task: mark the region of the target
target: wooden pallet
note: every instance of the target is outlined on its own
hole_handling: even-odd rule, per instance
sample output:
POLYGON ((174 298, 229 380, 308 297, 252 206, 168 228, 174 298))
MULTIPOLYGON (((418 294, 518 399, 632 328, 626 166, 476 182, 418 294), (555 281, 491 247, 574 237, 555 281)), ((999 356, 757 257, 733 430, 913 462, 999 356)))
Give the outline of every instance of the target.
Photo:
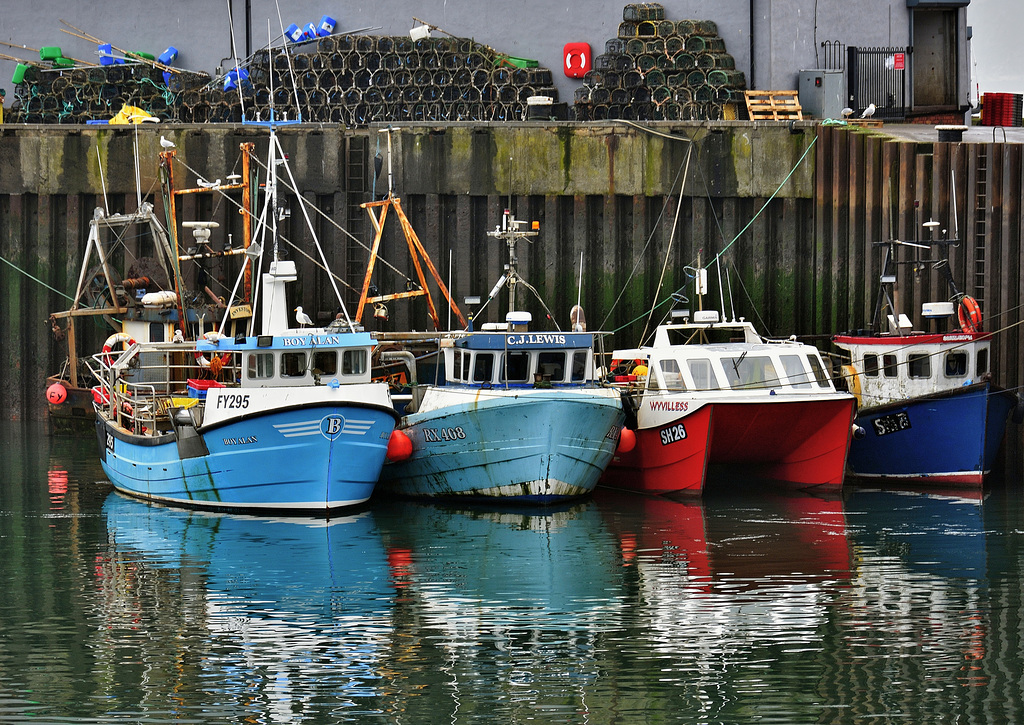
POLYGON ((850 125, 866 128, 881 128, 883 125, 883 121, 879 119, 873 119, 850 118, 846 121, 850 125))
POLYGON ((798 91, 748 91, 744 92, 749 119, 753 121, 768 120, 802 120, 802 110, 798 98, 798 91))

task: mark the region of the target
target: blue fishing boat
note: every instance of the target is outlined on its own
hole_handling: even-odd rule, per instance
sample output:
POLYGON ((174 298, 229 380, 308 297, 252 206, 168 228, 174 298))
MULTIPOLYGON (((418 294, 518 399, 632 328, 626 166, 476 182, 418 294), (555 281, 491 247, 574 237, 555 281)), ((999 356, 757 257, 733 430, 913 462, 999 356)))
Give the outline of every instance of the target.
POLYGON ((594 359, 595 334, 587 331, 578 311, 573 331, 530 332, 531 314, 515 310, 515 288, 521 285, 532 290, 516 270, 515 242, 536 232, 523 230, 507 209, 501 228, 488 234, 507 241, 510 261, 506 272, 492 290, 488 303, 506 284, 509 289, 509 310, 504 323, 489 323, 484 329, 439 335, 442 374, 435 383, 415 386, 399 428, 412 445, 407 459, 386 464, 382 473, 381 491, 407 496, 468 498, 550 504, 590 494, 611 459, 619 442, 624 416, 618 391, 596 381, 594 359))
POLYGON ((262 295, 252 301, 252 310, 261 310, 261 330, 255 331, 255 311, 248 331, 231 337, 224 335, 235 297, 226 304, 220 328, 189 341, 184 334, 163 342, 126 341, 127 350, 105 350, 88 361, 99 384, 93 389, 100 457, 104 471, 117 490, 149 500, 223 510, 277 510, 322 513, 367 501, 376 485, 397 418, 386 383, 371 381, 370 359, 375 340, 345 317, 317 329, 299 307, 295 309, 297 326, 290 326, 285 286, 296 279, 295 263, 278 256, 276 178, 273 172, 285 158, 271 127, 268 189, 270 214, 258 220, 263 242, 248 247, 235 290, 251 267, 261 269, 262 250, 273 244, 273 256, 262 278, 262 295))
POLYGON ((977 300, 958 291, 949 270, 948 249, 956 240, 926 242, 893 241, 880 244, 885 248, 874 329, 849 332, 833 338, 836 345, 851 357, 843 373, 858 402, 857 424, 864 433, 852 441, 848 458, 848 473, 863 479, 883 479, 951 487, 980 487, 995 463, 1010 412, 1016 410, 1015 417, 1019 422, 1021 411, 1018 396, 992 383, 992 333, 982 331, 982 314, 977 300), (922 318, 926 325, 941 329, 916 329, 908 316, 898 311, 897 281, 900 273, 898 255, 902 247, 912 249, 916 259, 908 261, 917 273, 929 265, 943 273, 952 292, 951 300, 922 304, 922 318), (947 251, 935 259, 920 259, 921 252, 935 246, 947 251))

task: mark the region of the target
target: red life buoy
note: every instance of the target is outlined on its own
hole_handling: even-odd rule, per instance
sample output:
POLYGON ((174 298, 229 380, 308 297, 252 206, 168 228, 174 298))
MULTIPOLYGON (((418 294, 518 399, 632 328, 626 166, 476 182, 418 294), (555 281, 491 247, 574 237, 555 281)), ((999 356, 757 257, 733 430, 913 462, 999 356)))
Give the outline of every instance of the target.
POLYGON ((583 42, 572 42, 565 45, 563 50, 564 64, 564 71, 566 76, 574 78, 581 78, 592 68, 592 62, 591 49, 589 43, 583 42))
POLYGON ((978 302, 972 297, 968 296, 964 296, 960 301, 958 308, 958 318, 962 331, 970 333, 980 332, 982 329, 982 314, 978 302))
POLYGON ((137 343, 129 334, 120 331, 109 336, 104 343, 102 350, 104 357, 103 359, 107 366, 113 363, 114 356, 110 354, 112 352, 113 346, 119 343, 126 343, 129 347, 137 343))

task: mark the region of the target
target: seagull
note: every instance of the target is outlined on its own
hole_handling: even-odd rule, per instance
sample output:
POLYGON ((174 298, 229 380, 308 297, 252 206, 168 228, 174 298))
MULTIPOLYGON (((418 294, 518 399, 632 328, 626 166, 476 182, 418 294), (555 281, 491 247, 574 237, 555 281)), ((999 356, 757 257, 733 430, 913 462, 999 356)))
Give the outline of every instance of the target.
POLYGON ((173 336, 172 341, 174 343, 183 343, 184 339, 183 334, 181 329, 176 329, 173 336))
POLYGON ((296 314, 296 319, 300 326, 304 327, 308 325, 313 325, 313 323, 309 316, 304 312, 302 306, 298 306, 294 310, 296 314))
POLYGON ((168 139, 167 140, 162 134, 160 138, 160 143, 163 148, 175 148, 176 144, 172 141, 168 139))
POLYGON ((841 118, 846 119, 853 115, 854 112, 852 108, 847 107, 841 110, 841 118))
POLYGON ((869 118, 873 116, 875 112, 876 108, 875 103, 870 103, 865 109, 862 113, 860 117, 863 118, 869 118))

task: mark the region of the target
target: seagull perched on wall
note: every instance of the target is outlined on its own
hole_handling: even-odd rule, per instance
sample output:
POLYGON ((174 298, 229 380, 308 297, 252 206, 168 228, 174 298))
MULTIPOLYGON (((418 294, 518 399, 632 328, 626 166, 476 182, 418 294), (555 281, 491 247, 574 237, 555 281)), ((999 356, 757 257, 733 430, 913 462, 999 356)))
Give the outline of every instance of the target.
POLYGON ((873 116, 875 112, 876 108, 875 103, 870 103, 863 111, 860 117, 863 118, 869 118, 873 116))
POLYGON ((842 109, 841 114, 841 118, 845 120, 846 119, 853 115, 854 112, 852 108, 847 107, 842 109))
POLYGON ((309 316, 304 312, 302 306, 295 307, 296 319, 301 327, 310 326, 314 325, 309 316))
POLYGON ((168 139, 167 140, 162 134, 160 138, 160 143, 162 147, 166 149, 175 148, 176 144, 172 141, 168 139))

